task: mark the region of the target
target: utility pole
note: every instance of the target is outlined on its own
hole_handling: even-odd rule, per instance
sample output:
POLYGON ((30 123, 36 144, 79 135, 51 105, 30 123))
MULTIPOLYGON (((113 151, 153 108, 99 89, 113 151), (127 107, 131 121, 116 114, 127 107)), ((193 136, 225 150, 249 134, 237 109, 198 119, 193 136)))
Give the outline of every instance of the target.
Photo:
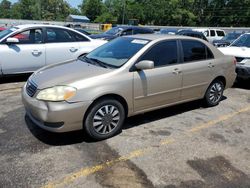
POLYGON ((123 10, 122 21, 122 25, 124 25, 125 17, 125 10, 126 0, 123 0, 123 10))

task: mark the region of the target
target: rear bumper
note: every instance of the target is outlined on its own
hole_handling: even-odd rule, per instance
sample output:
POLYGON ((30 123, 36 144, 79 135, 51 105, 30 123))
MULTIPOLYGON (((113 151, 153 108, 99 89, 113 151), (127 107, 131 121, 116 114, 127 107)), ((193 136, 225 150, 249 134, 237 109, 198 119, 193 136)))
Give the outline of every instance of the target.
POLYGON ((67 103, 69 102, 50 102, 40 101, 34 98, 29 96, 23 88, 22 93, 22 100, 25 107, 26 113, 33 123, 46 130, 53 132, 67 132, 82 129, 83 118, 85 113, 87 109, 91 103, 91 101, 87 102, 67 103))

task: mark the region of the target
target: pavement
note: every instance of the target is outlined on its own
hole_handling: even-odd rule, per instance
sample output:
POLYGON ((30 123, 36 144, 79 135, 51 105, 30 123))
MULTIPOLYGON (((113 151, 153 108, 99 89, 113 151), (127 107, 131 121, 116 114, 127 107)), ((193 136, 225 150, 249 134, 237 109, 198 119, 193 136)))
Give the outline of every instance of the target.
POLYGON ((0 80, 0 188, 31 187, 51 188, 56 187, 86 187, 97 188, 101 187, 118 188, 203 188, 250 188, 250 84, 237 84, 225 92, 223 101, 217 107, 209 108, 203 107, 200 101, 196 101, 175 106, 128 118, 122 132, 116 136, 107 140, 99 142, 94 142, 81 131, 60 134, 50 133, 39 128, 30 121, 25 115, 25 111, 21 101, 20 91, 27 77, 17 77, 0 80))

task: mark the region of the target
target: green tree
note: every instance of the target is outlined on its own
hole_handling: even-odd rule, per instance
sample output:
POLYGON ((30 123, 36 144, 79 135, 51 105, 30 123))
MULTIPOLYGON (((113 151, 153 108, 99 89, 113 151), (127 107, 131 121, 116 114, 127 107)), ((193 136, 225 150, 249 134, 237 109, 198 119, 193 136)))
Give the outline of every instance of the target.
POLYGON ((2 0, 0 4, 0 18, 10 18, 11 16, 11 2, 7 0, 2 0))
POLYGON ((81 6, 81 10, 84 15, 88 17, 91 21, 93 21, 99 16, 102 14, 103 6, 103 4, 101 0, 84 0, 81 6))

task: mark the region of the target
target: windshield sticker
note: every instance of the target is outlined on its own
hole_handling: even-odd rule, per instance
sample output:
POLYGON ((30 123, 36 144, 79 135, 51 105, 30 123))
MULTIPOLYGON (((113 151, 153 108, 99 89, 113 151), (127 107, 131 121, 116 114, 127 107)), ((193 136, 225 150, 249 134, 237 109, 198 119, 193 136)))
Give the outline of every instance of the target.
POLYGON ((148 43, 148 41, 146 40, 134 39, 134 40, 130 42, 132 43, 139 44, 143 44, 144 45, 148 43))

